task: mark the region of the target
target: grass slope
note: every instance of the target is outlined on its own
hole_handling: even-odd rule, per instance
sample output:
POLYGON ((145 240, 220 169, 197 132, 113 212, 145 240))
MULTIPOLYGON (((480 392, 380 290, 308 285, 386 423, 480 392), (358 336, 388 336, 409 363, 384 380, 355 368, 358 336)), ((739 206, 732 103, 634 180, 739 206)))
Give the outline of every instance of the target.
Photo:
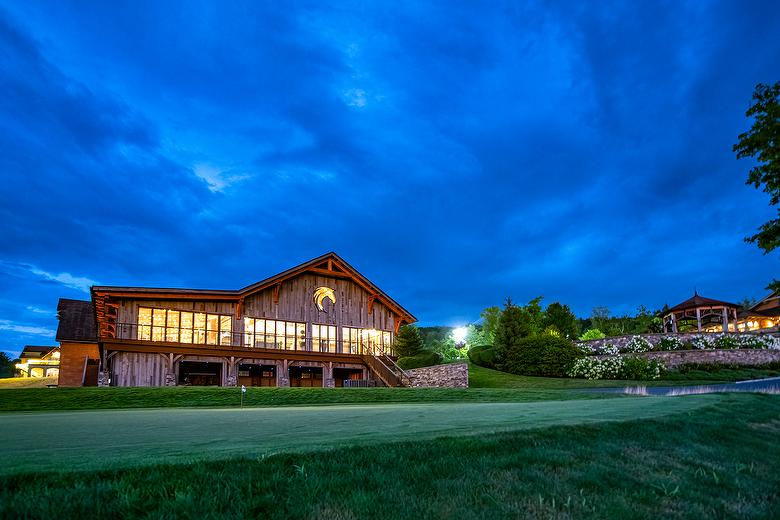
POLYGON ((3 414, 0 430, 0 473, 43 470, 108 468, 147 464, 151 461, 175 462, 225 458, 243 455, 258 457, 269 453, 307 451, 341 446, 481 433, 555 425, 574 424, 653 417, 690 411, 716 401, 719 397, 710 395, 681 399, 655 398, 627 398, 592 401, 552 401, 537 403, 471 403, 393 404, 287 408, 130 410, 3 414))
POLYGON ((776 464, 780 457, 780 397, 730 394, 717 397, 717 404, 686 413, 653 419, 537 429, 536 430, 341 449, 332 452, 279 455, 263 458, 242 458, 187 465, 161 465, 116 471, 34 474, 0 477, 0 518, 327 518, 342 519, 375 518, 417 519, 422 518, 777 518, 776 505, 780 499, 780 476, 776 464))
POLYGON ((469 385, 473 388, 504 388, 550 390, 573 390, 577 389, 634 386, 638 385, 647 386, 661 386, 727 383, 738 381, 778 376, 780 371, 771 369, 751 368, 739 368, 735 369, 723 368, 711 371, 695 370, 686 373, 672 372, 665 374, 661 379, 649 381, 611 380, 590 380, 570 378, 555 378, 522 376, 485 368, 469 362, 469 385))

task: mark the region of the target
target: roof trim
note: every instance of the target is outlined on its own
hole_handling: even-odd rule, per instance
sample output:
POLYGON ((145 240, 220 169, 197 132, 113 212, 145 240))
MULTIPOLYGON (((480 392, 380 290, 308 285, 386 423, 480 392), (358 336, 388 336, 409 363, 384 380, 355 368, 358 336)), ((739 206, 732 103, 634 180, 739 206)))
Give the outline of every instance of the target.
POLYGON ((189 289, 110 286, 92 286, 91 291, 93 296, 101 293, 117 297, 142 297, 170 299, 188 299, 192 298, 237 301, 258 292, 272 287, 286 280, 313 270, 320 264, 330 261, 334 262, 343 271, 335 271, 331 274, 319 271, 315 273, 323 276, 346 277, 351 278, 406 321, 411 324, 417 320, 413 315, 384 292, 338 255, 332 251, 305 262, 272 276, 238 290, 189 289))

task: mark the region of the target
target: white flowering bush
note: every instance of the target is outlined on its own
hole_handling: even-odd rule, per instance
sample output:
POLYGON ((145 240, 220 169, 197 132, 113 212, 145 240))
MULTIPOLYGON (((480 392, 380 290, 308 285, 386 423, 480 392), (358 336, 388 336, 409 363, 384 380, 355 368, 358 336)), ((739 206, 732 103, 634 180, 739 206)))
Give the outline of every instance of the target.
POLYGON ((661 362, 633 356, 612 356, 600 359, 592 358, 581 358, 575 361, 566 373, 572 378, 584 378, 593 380, 602 379, 632 379, 641 380, 658 379, 665 368, 661 362))
POLYGON ((646 352, 653 349, 653 345, 646 339, 640 336, 633 336, 625 346, 621 350, 621 352, 636 353, 646 352))
POLYGON ((619 353, 619 349, 616 345, 609 343, 599 345, 594 343, 585 343, 580 345, 580 347, 586 355, 616 355, 619 353))
POLYGON ((670 337, 665 337, 660 340, 656 347, 656 350, 665 351, 671 351, 682 350, 686 349, 686 344, 681 341, 680 339, 675 336, 668 336, 670 337))
POLYGON ((700 335, 696 335, 688 342, 692 350, 709 350, 714 349, 715 345, 715 339, 709 336, 700 335))

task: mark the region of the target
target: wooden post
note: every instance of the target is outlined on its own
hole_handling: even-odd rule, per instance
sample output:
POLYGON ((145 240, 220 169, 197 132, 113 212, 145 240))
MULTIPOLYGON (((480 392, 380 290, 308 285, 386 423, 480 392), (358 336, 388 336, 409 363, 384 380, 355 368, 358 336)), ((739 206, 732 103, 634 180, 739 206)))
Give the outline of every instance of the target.
POLYGON ((672 329, 674 333, 676 333, 678 332, 676 320, 676 317, 673 313, 672 315, 672 329))
POLYGON ((701 332, 702 331, 701 326, 701 319, 700 308, 697 307, 696 310, 697 326, 698 332, 701 332))
POLYGON ((729 332, 729 324, 728 311, 726 307, 724 305, 722 312, 723 323, 722 324, 723 328, 723 332, 729 332))

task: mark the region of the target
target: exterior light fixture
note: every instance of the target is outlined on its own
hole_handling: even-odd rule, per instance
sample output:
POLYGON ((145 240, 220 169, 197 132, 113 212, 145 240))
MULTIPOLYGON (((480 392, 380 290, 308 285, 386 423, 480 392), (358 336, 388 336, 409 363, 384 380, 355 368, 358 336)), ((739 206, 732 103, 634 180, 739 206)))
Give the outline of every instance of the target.
POLYGON ((456 344, 461 345, 465 344, 466 339, 468 331, 467 327, 457 327, 452 331, 452 335, 453 339, 456 344))

